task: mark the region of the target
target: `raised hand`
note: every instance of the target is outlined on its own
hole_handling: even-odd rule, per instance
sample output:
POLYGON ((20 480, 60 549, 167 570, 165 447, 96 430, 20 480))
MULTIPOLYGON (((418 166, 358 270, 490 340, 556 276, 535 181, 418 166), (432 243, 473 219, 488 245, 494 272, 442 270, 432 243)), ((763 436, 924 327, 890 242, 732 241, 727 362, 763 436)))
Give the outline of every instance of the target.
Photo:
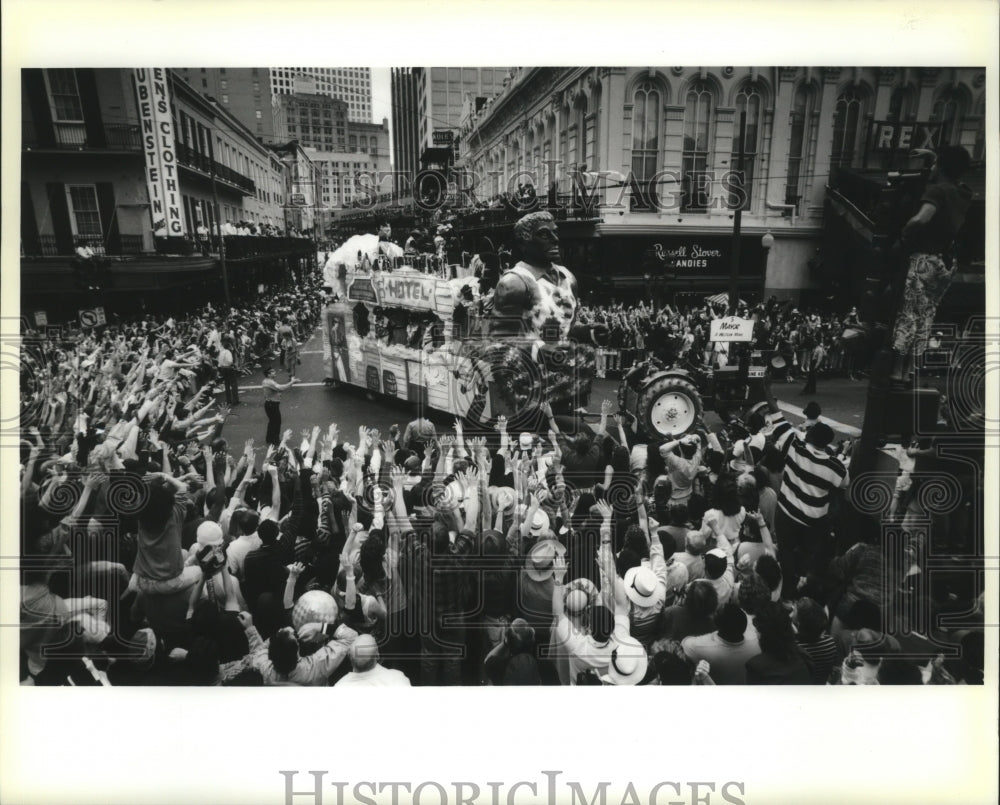
POLYGON ((244 448, 244 454, 249 457, 253 456, 254 450, 254 439, 251 437, 246 440, 244 448))
POLYGON ((496 422, 495 429, 501 433, 505 433, 507 429, 507 418, 503 415, 499 415, 496 422))
POLYGON ((611 401, 604 399, 601 404, 601 416, 607 416, 612 411, 613 405, 611 401))
POLYGON ((608 502, 604 500, 600 500, 596 505, 603 521, 608 523, 611 521, 613 512, 612 508, 608 502))
POLYGON ((283 444, 288 442, 292 438, 293 434, 293 429, 286 429, 283 434, 282 441, 283 444))
POLYGON ((300 562, 296 562, 286 566, 286 568, 290 577, 297 579, 305 570, 305 565, 300 562))

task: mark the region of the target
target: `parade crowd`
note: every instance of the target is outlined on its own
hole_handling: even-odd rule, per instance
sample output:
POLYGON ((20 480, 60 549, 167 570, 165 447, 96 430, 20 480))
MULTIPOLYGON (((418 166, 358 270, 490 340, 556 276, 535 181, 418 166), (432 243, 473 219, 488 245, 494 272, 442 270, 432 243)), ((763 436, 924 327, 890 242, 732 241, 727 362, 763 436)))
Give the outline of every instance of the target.
MULTIPOLYGON (((971 629, 948 636, 962 647, 961 659, 946 661, 924 635, 887 629, 888 613, 913 596, 929 546, 912 539, 897 561, 880 549, 880 532, 850 534, 844 515, 851 445, 816 418, 797 428, 784 419, 770 390, 768 407, 734 428, 658 440, 638 440, 631 421, 606 401, 594 426, 559 419, 543 406, 543 424, 534 432, 509 433, 502 418, 493 432, 465 433, 460 419, 446 430, 422 418, 383 433, 366 427, 349 434, 324 421, 298 434, 270 428, 266 443, 229 444, 225 437, 226 406, 239 403, 236 375, 280 359, 294 378, 298 343, 316 326, 321 306, 316 282, 228 312, 207 306, 186 317, 133 317, 94 331, 32 342, 25 359, 21 401, 29 427, 21 447, 22 549, 21 674, 22 684, 204 685, 867 684, 977 683, 983 678, 983 630, 971 629)), ((668 341, 681 353, 703 351, 708 311, 639 308, 583 310, 648 350, 668 341)), ((757 310, 761 343, 787 343, 800 367, 813 358, 804 331, 820 344, 850 321, 786 311, 771 303, 757 310)), ((898 487, 893 512, 903 530, 928 515, 916 481, 898 487)), ((902 453, 910 468, 928 452, 916 443, 902 453)))
MULTIPOLYGON (((669 365, 678 360, 705 365, 728 365, 728 344, 711 342, 709 332, 711 320, 725 315, 727 305, 707 300, 700 306, 655 306, 647 303, 627 307, 623 305, 585 307, 580 312, 584 320, 602 324, 610 330, 607 347, 599 354, 599 374, 604 377, 608 372, 624 372, 652 355, 669 365)), ((783 377, 790 382, 814 374, 841 375, 853 381, 865 372, 864 333, 855 307, 843 315, 796 308, 792 303, 772 299, 752 307, 741 302, 736 315, 755 320, 753 348, 772 352, 781 357, 784 368, 783 377)))

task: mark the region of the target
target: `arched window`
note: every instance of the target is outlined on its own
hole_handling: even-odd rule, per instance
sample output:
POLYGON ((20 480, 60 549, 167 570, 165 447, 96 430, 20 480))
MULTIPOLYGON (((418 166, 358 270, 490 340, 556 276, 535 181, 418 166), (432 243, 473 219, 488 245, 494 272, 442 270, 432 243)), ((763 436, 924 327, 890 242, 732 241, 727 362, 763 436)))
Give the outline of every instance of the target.
MULTIPOLYGON (((734 123, 734 135, 730 166, 731 171, 739 170, 739 141, 740 117, 744 112, 746 116, 745 136, 743 143, 743 173, 744 177, 742 194, 744 199, 742 209, 749 209, 752 196, 757 156, 761 145, 763 110, 762 97, 756 84, 748 84, 742 88, 736 97, 734 123)), ((730 202, 735 201, 739 194, 734 192, 736 182, 730 182, 730 202)), ((731 204, 732 209, 736 209, 736 204, 731 204)))
POLYGON ((559 137, 558 156, 560 165, 559 169, 559 173, 561 180, 560 188, 562 192, 568 192, 570 188, 570 174, 571 168, 570 163, 568 137, 569 115, 569 111, 567 107, 563 107, 559 113, 559 137))
POLYGON ((576 137, 575 160, 578 168, 582 170, 587 162, 587 136, 586 103, 582 102, 575 108, 576 137))
POLYGON ((986 123, 985 108, 985 93, 980 95, 975 107, 975 114, 979 120, 972 156, 974 160, 979 161, 984 160, 985 156, 986 123))
POLYGON ((950 88, 943 91, 935 101, 932 114, 932 121, 940 123, 941 127, 938 142, 938 146, 958 144, 960 139, 963 117, 962 100, 959 91, 955 88, 950 88))
POLYGON ((589 171, 596 171, 600 169, 599 145, 600 116, 600 86, 599 84, 594 87, 594 93, 591 98, 591 113, 593 117, 593 127, 591 141, 588 151, 587 161, 589 171))
POLYGON ((914 119, 916 110, 915 94, 910 86, 895 88, 890 97, 887 119, 894 122, 907 122, 914 119))
POLYGON ((637 88, 633 96, 632 143, 632 172, 635 182, 632 195, 632 209, 653 209, 657 198, 656 187, 651 183, 658 170, 658 156, 660 148, 660 124, 662 104, 659 90, 651 82, 645 81, 637 88))
POLYGON ((812 125, 814 106, 814 93, 805 85, 800 85, 795 93, 791 118, 790 142, 785 195, 785 204, 797 205, 805 193, 807 180, 806 176, 809 150, 812 139, 812 125))
POLYGON ((849 87, 838 98, 834 115, 834 126, 831 166, 848 167, 855 163, 860 150, 866 99, 864 92, 859 87, 849 87))
POLYGON ((682 160, 682 212, 702 212, 707 210, 710 196, 707 169, 710 154, 711 130, 714 111, 714 97, 707 82, 699 81, 692 84, 685 95, 684 134, 682 160))

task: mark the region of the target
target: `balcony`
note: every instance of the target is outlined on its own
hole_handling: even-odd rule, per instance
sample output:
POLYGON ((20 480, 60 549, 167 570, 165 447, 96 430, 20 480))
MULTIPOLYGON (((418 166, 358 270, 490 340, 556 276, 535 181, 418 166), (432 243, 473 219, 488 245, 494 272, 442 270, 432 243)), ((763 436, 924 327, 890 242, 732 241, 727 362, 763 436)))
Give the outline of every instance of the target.
MULTIPOLYGON (((74 249, 83 246, 89 247, 96 255, 115 256, 136 256, 143 253, 143 235, 118 235, 117 243, 109 244, 100 236, 74 236, 73 241, 74 249)), ((46 257, 65 256, 65 248, 61 249, 54 235, 43 234, 38 236, 36 240, 30 242, 22 240, 21 248, 23 257, 46 257)))
POLYGON ((44 150, 53 149, 71 151, 94 150, 127 151, 139 151, 142 147, 141 133, 139 125, 125 124, 102 124, 99 137, 90 136, 84 123, 53 122, 53 137, 41 136, 32 120, 22 120, 22 148, 29 150, 44 150))
POLYGON ((228 184, 248 196, 254 196, 256 188, 253 180, 222 164, 209 158, 203 154, 182 143, 178 142, 175 146, 179 165, 194 170, 207 177, 214 171, 216 180, 228 184))

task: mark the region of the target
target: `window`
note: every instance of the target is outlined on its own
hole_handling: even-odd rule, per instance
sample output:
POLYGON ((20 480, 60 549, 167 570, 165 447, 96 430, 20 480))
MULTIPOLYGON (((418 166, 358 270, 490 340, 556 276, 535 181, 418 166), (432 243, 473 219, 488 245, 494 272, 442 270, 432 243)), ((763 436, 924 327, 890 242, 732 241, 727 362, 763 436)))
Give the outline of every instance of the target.
POLYGON ((888 113, 888 120, 896 122, 903 122, 913 120, 915 116, 915 111, 914 94, 910 87, 899 87, 894 89, 890 97, 888 113))
POLYGON ((942 124, 938 142, 938 146, 957 144, 961 133, 962 119, 961 97, 958 91, 952 87, 943 91, 935 101, 932 114, 932 121, 942 124))
POLYGON ((844 91, 838 98, 834 114, 834 122, 833 143, 831 157, 831 166, 849 167, 854 163, 858 153, 865 107, 865 96, 859 87, 851 87, 844 91))
POLYGON ((736 98, 734 122, 734 140, 730 165, 731 170, 737 171, 739 163, 739 139, 740 115, 745 113, 746 117, 745 137, 743 144, 744 157, 743 164, 743 190, 745 201, 741 209, 749 209, 755 175, 755 165, 760 143, 762 112, 762 99, 757 87, 750 83, 740 90, 736 98))
POLYGON ((67 188, 70 209, 72 213, 72 221, 74 234, 78 236, 90 236, 103 237, 95 185, 71 185, 67 188))
POLYGON ((220 88, 225 91, 228 87, 228 83, 227 79, 220 79, 220 88))
POLYGON ((985 115, 985 92, 979 96, 974 112, 979 119, 972 155, 973 160, 980 161, 985 158, 985 149, 986 131, 985 124, 986 120, 985 115))
POLYGON ((255 118, 258 120, 262 120, 262 111, 258 109, 256 110, 255 111, 255 118))
POLYGON ((710 149, 713 108, 713 95, 707 82, 699 81, 691 85, 685 97, 684 133, 682 159, 682 212, 702 212, 708 209, 709 202, 709 185, 707 171, 710 149))
POLYGON ((260 92, 260 82, 256 80, 252 82, 252 88, 254 92, 260 92))
MULTIPOLYGON (((660 111, 662 107, 660 92, 653 84, 647 81, 642 83, 636 90, 633 97, 632 154, 632 173, 635 180, 632 197, 632 209, 652 209, 656 198, 656 188, 650 184, 657 171, 660 137, 660 111)), ((585 140, 585 110, 581 109, 577 115, 578 134, 576 139, 579 144, 577 162, 583 164, 583 144, 585 140)))
POLYGON ((805 85, 798 87, 794 98, 791 120, 790 143, 785 196, 785 203, 797 205, 805 192, 805 168, 809 146, 812 139, 813 95, 805 85))
POLYGON ((222 94, 221 99, 224 104, 228 104, 229 100, 229 98, 228 94, 222 94))
POLYGON ((45 71, 48 83, 53 119, 62 122, 83 122, 83 117, 75 71, 71 69, 50 69, 45 71))

